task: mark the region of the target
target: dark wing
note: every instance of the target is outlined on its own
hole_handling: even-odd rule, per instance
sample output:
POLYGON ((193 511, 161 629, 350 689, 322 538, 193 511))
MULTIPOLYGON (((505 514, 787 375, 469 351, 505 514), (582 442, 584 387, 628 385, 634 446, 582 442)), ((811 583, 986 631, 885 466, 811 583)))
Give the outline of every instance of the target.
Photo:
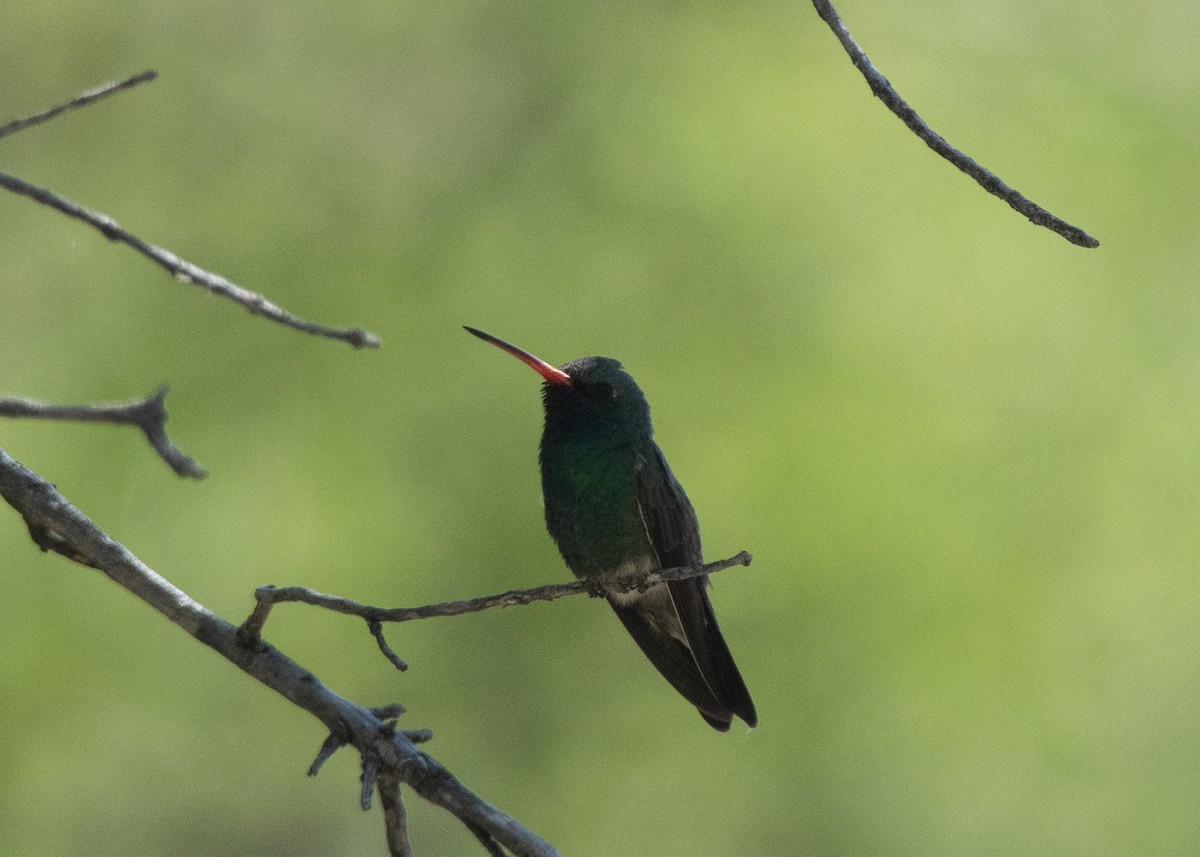
MULTIPOLYGON (((648 658, 682 695, 698 708, 705 720, 720 731, 728 730, 734 714, 753 727, 757 721, 753 702, 722 636, 706 592, 707 577, 677 581, 653 588, 637 598, 609 598, 613 608, 648 658)), ((657 445, 650 441, 643 451, 637 471, 638 505, 648 536, 661 568, 701 565, 702 561, 699 527, 695 512, 657 445)))

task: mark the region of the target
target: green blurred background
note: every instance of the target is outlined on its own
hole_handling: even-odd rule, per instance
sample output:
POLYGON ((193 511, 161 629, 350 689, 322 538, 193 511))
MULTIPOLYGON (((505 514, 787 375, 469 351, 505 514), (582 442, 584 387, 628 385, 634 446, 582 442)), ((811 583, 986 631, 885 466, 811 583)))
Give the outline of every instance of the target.
MULTIPOLYGON (((212 473, 203 483, 175 479, 133 430, 11 421, 0 423, 0 446, 51 481, 117 539, 204 604, 240 622, 259 583, 301 584, 374 603, 413 605, 569 578, 542 526, 536 455, 541 416, 534 374, 460 331, 475 324, 558 362, 593 353, 621 358, 653 402, 658 438, 700 514, 709 559, 751 550, 754 566, 715 578, 716 610, 758 704, 762 726, 718 736, 652 671, 603 605, 581 599, 394 628, 389 640, 412 667, 402 676, 386 665, 360 623, 305 607, 280 607, 266 635, 344 695, 366 704, 405 703, 405 725, 434 730, 430 751, 470 786, 572 855, 1194 855, 1200 847, 1200 395, 1198 6, 1192 2, 1051 4, 1031 0, 840 6, 856 38, 934 127, 1021 190, 1103 241, 1086 251, 1028 223, 931 153, 876 101, 808 3, 309 2, 10 0, 0 7, 0 117, 22 116, 100 82, 155 67, 160 81, 0 142, 0 168, 107 212, 133 231, 315 320, 377 331, 385 348, 369 353, 288 331, 170 278, 128 249, 23 198, 0 195, 0 393, 63 402, 127 399, 169 381, 170 433, 212 473)), ((303 774, 324 736, 318 723, 225 663, 105 579, 34 550, 16 513, 0 510, 0 853, 7 855, 382 855, 380 816, 357 811, 357 758, 342 751, 314 781, 303 774)), ((483 853, 454 818, 409 799, 417 855, 483 853)))

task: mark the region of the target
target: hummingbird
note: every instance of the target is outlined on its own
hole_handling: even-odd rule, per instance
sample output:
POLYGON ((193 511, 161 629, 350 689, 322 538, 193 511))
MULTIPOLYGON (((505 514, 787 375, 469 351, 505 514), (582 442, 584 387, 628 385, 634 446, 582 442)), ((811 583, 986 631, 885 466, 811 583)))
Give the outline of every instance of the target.
MULTIPOLYGON (((470 326, 466 331, 502 349, 532 367, 543 379, 544 428, 539 454, 546 526, 568 567, 577 578, 602 583, 606 579, 676 567, 698 567, 703 564, 698 517, 653 437, 649 406, 641 389, 616 359, 586 356, 557 367, 503 340, 470 326)), ((707 723, 720 732, 728 731, 735 715, 752 728, 758 723, 754 704, 721 633, 706 591, 707 576, 655 584, 645 591, 609 592, 607 601, 644 654, 673 687, 696 708, 707 723)))

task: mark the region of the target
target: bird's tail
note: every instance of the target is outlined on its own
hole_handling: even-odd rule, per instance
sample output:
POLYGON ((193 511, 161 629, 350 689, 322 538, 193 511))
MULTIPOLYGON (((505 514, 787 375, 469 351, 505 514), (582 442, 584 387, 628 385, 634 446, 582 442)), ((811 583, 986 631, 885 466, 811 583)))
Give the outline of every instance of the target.
POLYGON ((656 585, 642 594, 610 597, 609 602, 628 631, 651 662, 676 690, 697 708, 704 719, 718 731, 728 731, 735 715, 752 727, 758 722, 753 702, 719 628, 705 589, 708 581, 703 577, 656 585))

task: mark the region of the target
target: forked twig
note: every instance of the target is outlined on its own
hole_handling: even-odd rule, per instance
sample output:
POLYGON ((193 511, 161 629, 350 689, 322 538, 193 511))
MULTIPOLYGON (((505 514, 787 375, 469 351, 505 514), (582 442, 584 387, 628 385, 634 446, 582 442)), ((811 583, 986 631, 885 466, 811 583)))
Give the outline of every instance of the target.
POLYGON ((0 399, 0 417, 104 423, 135 426, 142 430, 151 445, 159 455, 178 475, 193 478, 203 478, 206 474, 196 461, 177 448, 170 440, 165 431, 166 412, 164 400, 169 388, 163 386, 144 399, 114 404, 74 405, 57 405, 25 399, 0 399))

